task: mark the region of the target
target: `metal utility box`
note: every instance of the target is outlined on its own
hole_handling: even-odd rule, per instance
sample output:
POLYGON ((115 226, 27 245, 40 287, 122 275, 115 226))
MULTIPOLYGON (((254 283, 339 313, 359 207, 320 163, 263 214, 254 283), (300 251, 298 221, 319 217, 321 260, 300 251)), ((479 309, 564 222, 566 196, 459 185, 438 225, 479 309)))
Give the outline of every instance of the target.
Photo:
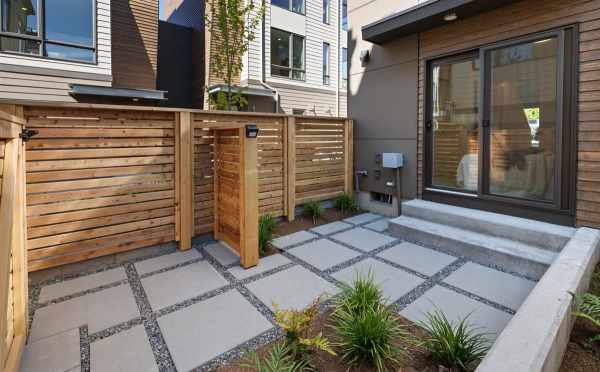
POLYGON ((383 153, 382 156, 382 164, 383 168, 402 168, 403 166, 403 154, 401 153, 383 153))

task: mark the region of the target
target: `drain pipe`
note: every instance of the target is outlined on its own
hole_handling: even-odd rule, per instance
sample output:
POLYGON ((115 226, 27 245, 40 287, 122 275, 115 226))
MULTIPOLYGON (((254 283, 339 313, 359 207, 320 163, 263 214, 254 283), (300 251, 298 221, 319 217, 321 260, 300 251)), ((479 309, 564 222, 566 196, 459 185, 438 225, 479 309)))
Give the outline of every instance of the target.
POLYGON ((270 90, 275 93, 274 104, 274 113, 279 113, 279 104, 280 96, 278 90, 266 83, 266 78, 265 55, 265 32, 266 28, 265 21, 266 17, 265 16, 266 10, 265 7, 265 0, 262 0, 262 9, 265 10, 262 16, 262 22, 261 45, 261 52, 262 56, 261 60, 262 74, 260 83, 264 87, 270 90))

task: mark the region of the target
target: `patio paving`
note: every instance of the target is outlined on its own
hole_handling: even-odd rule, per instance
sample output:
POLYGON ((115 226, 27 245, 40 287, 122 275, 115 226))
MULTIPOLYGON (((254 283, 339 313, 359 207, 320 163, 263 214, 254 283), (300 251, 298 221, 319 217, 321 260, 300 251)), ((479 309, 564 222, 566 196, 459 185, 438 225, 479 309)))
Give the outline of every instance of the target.
POLYGON ((166 254, 142 260, 136 259, 105 267, 94 273, 77 275, 71 280, 48 280, 30 288, 30 303, 33 321, 23 363, 23 371, 169 371, 210 370, 238 356, 243 350, 256 348, 276 339, 278 335, 273 313, 274 302, 282 308, 302 308, 322 294, 335 295, 341 282, 352 281, 357 271, 366 272, 370 270, 397 312, 413 321, 422 320, 426 312, 439 307, 453 320, 470 315, 470 322, 496 334, 500 332, 533 287, 535 282, 414 244, 399 241, 386 232, 387 219, 375 214, 368 213, 278 238, 275 243, 285 251, 260 260, 259 266, 246 270, 240 268, 237 253, 220 243, 206 242, 196 243, 193 250, 166 254))

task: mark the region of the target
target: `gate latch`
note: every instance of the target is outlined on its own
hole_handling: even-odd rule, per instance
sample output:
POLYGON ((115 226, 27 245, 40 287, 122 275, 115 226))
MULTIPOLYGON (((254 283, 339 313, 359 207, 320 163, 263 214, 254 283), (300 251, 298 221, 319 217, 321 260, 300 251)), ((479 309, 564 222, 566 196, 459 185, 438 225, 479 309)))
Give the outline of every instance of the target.
POLYGON ((30 141, 28 140, 39 133, 39 131, 37 130, 28 129, 24 128, 20 134, 20 139, 21 137, 24 142, 30 141))

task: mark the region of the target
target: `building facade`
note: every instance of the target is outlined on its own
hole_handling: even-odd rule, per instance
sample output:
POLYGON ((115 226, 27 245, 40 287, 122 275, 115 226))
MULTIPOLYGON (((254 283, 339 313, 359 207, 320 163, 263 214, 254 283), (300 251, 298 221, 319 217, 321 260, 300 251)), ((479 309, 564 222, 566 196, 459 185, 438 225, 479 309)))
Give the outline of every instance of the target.
MULTIPOLYGON (((236 85, 248 99, 247 111, 277 112, 302 115, 345 116, 347 111, 347 96, 346 92, 347 80, 346 60, 347 50, 347 19, 344 8, 345 0, 314 0, 272 1, 264 0, 265 14, 255 31, 255 37, 243 59, 243 68, 239 76, 234 79, 236 85)), ((166 21, 197 28, 197 18, 203 19, 204 10, 199 0, 167 0, 164 7, 166 21)), ((205 93, 214 94, 226 88, 214 73, 214 67, 209 63, 194 62, 194 69, 204 69, 205 93)), ((219 37, 204 29, 204 51, 203 61, 211 61, 211 56, 219 37)), ((208 95, 204 95, 205 108, 208 103, 208 95)))
POLYGON ((10 101, 81 102, 112 103, 140 103, 153 104, 165 99, 165 93, 156 89, 158 39, 158 1, 136 0, 121 1, 99 0, 56 1, 40 0, 3 0, 0 12, 0 99, 10 101))
POLYGON ((349 114, 358 125, 356 159, 363 207, 387 209, 392 214, 399 212, 388 200, 417 198, 573 226, 600 227, 600 153, 599 100, 600 4, 596 1, 499 0, 494 2, 437 0, 416 4, 405 3, 406 9, 398 11, 398 1, 376 1, 350 8, 350 55, 349 114), (394 176, 393 170, 382 166, 380 158, 383 152, 404 153, 402 193, 399 197, 389 185, 394 176))

